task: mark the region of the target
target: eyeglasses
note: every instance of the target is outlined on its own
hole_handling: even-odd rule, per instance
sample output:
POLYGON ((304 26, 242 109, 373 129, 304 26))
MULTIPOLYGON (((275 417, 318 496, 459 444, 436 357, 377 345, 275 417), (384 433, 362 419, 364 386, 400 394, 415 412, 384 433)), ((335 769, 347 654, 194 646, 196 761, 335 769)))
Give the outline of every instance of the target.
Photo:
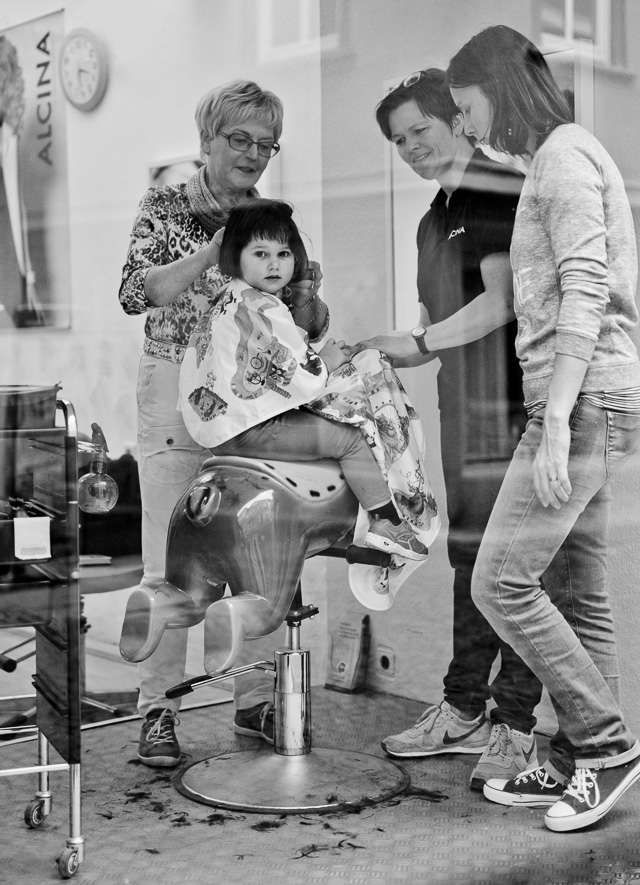
POLYGON ((221 132, 219 134, 228 140, 230 147, 239 152, 247 152, 255 143, 259 155, 263 157, 270 158, 276 155, 280 149, 280 144, 273 142, 255 141, 243 135, 236 133, 228 134, 221 132))

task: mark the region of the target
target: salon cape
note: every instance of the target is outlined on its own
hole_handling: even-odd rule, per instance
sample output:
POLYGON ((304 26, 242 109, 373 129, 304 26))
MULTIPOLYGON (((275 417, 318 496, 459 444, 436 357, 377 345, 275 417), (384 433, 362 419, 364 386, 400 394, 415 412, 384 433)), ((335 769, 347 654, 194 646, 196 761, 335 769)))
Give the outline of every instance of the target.
MULTIPOLYGON (((203 447, 213 448, 243 431, 291 409, 304 407, 326 418, 358 426, 365 435, 399 514, 427 548, 432 544, 440 529, 440 518, 424 467, 425 445, 423 427, 398 378, 384 357, 377 350, 366 350, 329 375, 325 364, 309 344, 306 332, 295 325, 288 307, 276 296, 252 288, 236 278, 224 286, 214 307, 198 321, 189 341, 181 366, 178 406, 191 437, 203 447)), ((389 607, 396 593, 375 594, 367 568, 366 588, 356 594, 363 604, 376 609, 389 607)), ((419 563, 402 559, 391 572, 397 587, 419 563)), ((368 516, 361 508, 354 537, 355 543, 367 533, 368 516)))

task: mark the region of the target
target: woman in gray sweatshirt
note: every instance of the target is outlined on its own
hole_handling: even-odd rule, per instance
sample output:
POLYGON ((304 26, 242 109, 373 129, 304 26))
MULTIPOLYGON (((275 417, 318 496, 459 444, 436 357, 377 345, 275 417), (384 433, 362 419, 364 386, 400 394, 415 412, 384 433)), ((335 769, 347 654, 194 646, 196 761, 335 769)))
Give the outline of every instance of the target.
POLYGON ((640 775, 640 744, 625 724, 619 706, 619 680, 615 637, 606 584, 607 529, 611 496, 609 480, 611 467, 640 447, 640 362, 629 331, 639 322, 636 306, 637 257, 631 212, 620 173, 605 149, 588 131, 573 123, 573 116, 541 53, 527 38, 507 26, 495 26, 478 33, 452 58, 447 74, 451 95, 464 116, 466 134, 497 150, 523 158, 529 167, 518 207, 511 248, 518 333, 516 342, 529 420, 495 504, 476 563, 472 585, 473 599, 499 635, 508 642, 548 688, 560 725, 544 764, 509 780, 490 779, 484 787, 485 797, 500 804, 548 808, 544 818, 547 828, 564 833, 598 822, 640 775))

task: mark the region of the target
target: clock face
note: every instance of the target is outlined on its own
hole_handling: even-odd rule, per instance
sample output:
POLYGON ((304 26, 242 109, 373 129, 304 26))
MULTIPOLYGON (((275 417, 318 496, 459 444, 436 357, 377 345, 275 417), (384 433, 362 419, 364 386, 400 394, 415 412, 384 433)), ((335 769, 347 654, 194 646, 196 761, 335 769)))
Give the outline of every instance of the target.
POLYGON ((78 109, 88 111, 96 107, 102 98, 107 84, 107 63, 106 54, 99 40, 91 33, 82 29, 78 29, 68 34, 63 43, 60 59, 60 71, 62 87, 68 100, 78 109))

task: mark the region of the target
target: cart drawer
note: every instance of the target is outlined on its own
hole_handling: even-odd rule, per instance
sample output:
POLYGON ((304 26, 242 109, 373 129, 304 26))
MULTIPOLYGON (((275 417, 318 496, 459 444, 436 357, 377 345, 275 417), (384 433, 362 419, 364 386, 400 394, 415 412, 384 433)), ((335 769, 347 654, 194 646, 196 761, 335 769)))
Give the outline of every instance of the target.
POLYGON ((4 583, 0 584, 0 629, 19 626, 35 626, 48 624, 52 618, 53 602, 53 595, 56 591, 56 585, 49 582, 42 582, 37 584, 30 583, 21 585, 14 583, 8 584, 4 583))

